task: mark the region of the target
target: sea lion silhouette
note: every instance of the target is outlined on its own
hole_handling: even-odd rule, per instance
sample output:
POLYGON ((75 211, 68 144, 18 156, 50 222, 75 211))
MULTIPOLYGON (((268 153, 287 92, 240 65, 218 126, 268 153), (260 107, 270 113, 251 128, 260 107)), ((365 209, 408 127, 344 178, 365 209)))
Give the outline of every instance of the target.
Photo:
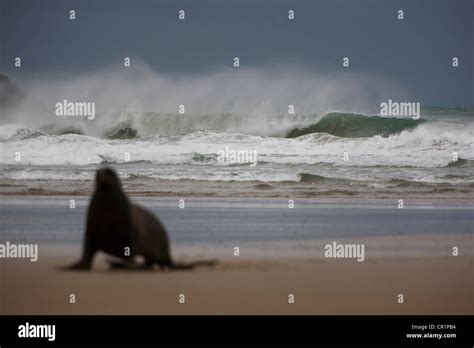
POLYGON ((188 263, 176 263, 171 259, 169 242, 167 232, 158 217, 154 216, 152 212, 136 204, 130 202, 126 195, 122 190, 120 180, 115 171, 110 168, 98 169, 96 176, 96 188, 89 206, 82 258, 78 262, 66 268, 73 270, 87 270, 91 269, 94 256, 99 250, 124 260, 122 262, 110 262, 111 266, 115 268, 142 269, 151 269, 156 263, 160 268, 179 269, 191 269, 198 265, 214 265, 216 260, 199 261, 188 263), (144 257, 144 263, 140 265, 135 264, 134 257, 140 255, 144 257), (129 253, 125 253, 128 247, 129 253))

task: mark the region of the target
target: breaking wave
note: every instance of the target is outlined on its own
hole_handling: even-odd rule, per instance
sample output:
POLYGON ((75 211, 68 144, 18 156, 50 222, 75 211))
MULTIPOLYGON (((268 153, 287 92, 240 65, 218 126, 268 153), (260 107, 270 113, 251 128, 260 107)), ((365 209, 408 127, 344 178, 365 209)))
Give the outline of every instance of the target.
POLYGON ((378 135, 386 137, 392 134, 397 134, 405 130, 412 129, 427 120, 421 119, 416 120, 407 118, 394 118, 371 116, 347 113, 329 113, 316 123, 304 128, 293 128, 286 137, 291 138, 313 133, 325 133, 340 137, 352 138, 363 137, 370 137, 378 135))
MULTIPOLYGON (((135 118, 131 115, 126 119, 104 130, 99 137, 107 139, 131 139, 161 136, 177 136, 201 132, 228 133, 237 133, 245 135, 281 137, 293 138, 315 133, 323 133, 338 137, 349 138, 371 137, 379 135, 385 137, 407 130, 413 129, 427 120, 423 119, 418 120, 397 118, 390 118, 347 113, 329 113, 320 118, 316 115, 278 115, 265 120, 269 123, 264 127, 247 127, 253 122, 251 116, 243 115, 227 114, 182 116, 182 115, 151 113, 145 113, 135 118)), ((10 125, 6 128, 1 126, 0 140, 7 140, 15 138, 23 139, 43 135, 62 135, 67 134, 86 135, 85 131, 77 127, 70 127, 54 129, 46 127, 38 129, 10 125)))

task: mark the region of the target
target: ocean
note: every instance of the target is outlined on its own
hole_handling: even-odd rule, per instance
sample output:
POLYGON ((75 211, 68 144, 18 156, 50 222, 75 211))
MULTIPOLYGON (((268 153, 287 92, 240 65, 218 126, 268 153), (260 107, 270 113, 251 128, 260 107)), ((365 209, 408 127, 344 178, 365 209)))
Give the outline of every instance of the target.
POLYGON ((91 181, 98 166, 109 165, 117 169, 124 182, 146 182, 150 185, 160 181, 189 181, 198 186, 200 182, 246 182, 275 184, 282 183, 306 183, 331 187, 403 188, 426 186, 436 189, 441 185, 474 187, 474 108, 444 107, 426 107, 421 109, 421 117, 417 119, 336 112, 321 114, 284 114, 260 116, 234 113, 197 115, 144 112, 126 112, 109 117, 109 121, 98 124, 76 119, 67 122, 45 123, 34 128, 18 123, 8 123, 0 126, 0 142, 2 150, 0 160, 0 184, 13 181, 31 180, 44 181, 91 181), (231 151, 255 151, 257 163, 224 161, 218 156, 231 151), (14 158, 19 152, 21 159, 14 158))

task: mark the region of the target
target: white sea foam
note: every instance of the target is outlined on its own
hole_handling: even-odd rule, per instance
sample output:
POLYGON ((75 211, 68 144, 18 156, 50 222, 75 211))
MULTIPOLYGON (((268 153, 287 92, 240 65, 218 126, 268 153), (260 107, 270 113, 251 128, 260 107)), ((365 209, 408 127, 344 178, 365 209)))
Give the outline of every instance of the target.
POLYGON ((296 164, 333 163, 345 166, 375 166, 379 165, 394 166, 435 167, 447 166, 452 160, 452 153, 457 152, 462 159, 474 159, 474 125, 467 126, 439 124, 422 124, 413 130, 409 130, 387 137, 376 136, 369 138, 341 138, 325 134, 312 134, 293 139, 235 134, 204 132, 198 132, 183 136, 120 140, 113 140, 75 134, 55 135, 37 135, 33 137, 14 137, 17 132, 31 134, 42 134, 34 130, 9 125, 0 127, 0 135, 10 140, 2 144, 3 151, 0 164, 43 165, 74 165, 97 164, 107 162, 126 163, 124 153, 128 152, 132 161, 150 161, 156 164, 172 164, 189 163, 196 154, 216 155, 224 144, 236 148, 250 148, 258 150, 259 161, 266 162, 296 164), (13 154, 19 151, 22 155, 21 163, 16 163, 13 154), (343 161, 343 152, 348 152, 350 161, 343 161))

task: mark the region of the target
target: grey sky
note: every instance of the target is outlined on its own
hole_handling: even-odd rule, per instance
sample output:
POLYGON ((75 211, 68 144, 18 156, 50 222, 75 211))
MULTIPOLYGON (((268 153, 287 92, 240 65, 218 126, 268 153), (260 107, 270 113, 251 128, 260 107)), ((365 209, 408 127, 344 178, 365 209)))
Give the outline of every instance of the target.
POLYGON ((321 70, 331 74, 343 74, 342 57, 350 57, 351 71, 388 77, 410 87, 420 102, 433 105, 474 105, 474 28, 474 0, 423 1, 329 0, 252 0, 152 1, 139 0, 115 1, 49 1, 1 0, 0 34, 1 38, 1 72, 7 73, 14 80, 24 80, 58 72, 76 74, 122 64, 124 55, 140 59, 156 70, 165 73, 206 73, 224 66, 230 66, 234 56, 239 56, 242 66, 260 67, 273 62, 298 64, 310 69, 321 70), (22 57, 22 69, 13 68, 13 61, 16 56, 22 57), (460 57, 460 66, 456 70, 451 67, 452 56, 460 57), (77 19, 71 22, 67 16, 70 9, 76 9, 77 19), (186 21, 179 21, 177 17, 179 9, 186 10, 186 21), (405 18, 402 22, 396 18, 398 8, 404 10, 405 18), (289 8, 295 10, 295 20, 290 22, 287 18, 289 8))

